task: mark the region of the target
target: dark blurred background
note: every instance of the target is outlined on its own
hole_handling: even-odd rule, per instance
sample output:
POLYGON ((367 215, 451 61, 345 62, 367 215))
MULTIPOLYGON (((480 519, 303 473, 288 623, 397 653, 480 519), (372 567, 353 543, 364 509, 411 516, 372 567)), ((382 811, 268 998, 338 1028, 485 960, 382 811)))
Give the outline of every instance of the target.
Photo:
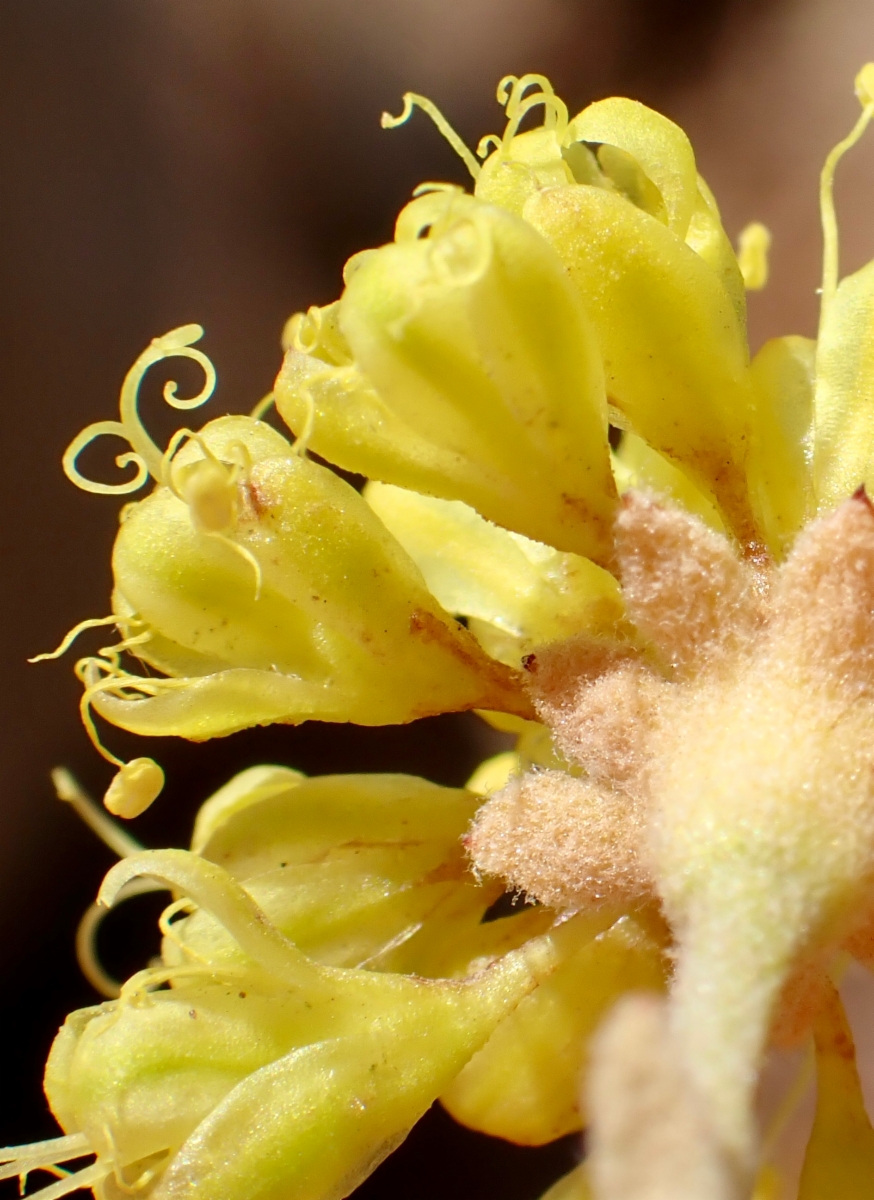
MULTIPOLYGON (((774 229, 772 284, 750 304, 753 346, 780 332, 814 333, 819 262, 816 179, 823 156, 854 120, 853 74, 874 52, 874 9, 869 0, 1 0, 0 5, 0 324, 2 392, 3 688, 0 831, 0 944, 3 952, 4 1086, 0 1091, 0 1141, 31 1140, 54 1132, 39 1085, 50 1038, 68 1010, 96 999, 74 966, 74 926, 112 858, 52 795, 47 771, 62 762, 99 796, 112 773, 92 750, 77 720, 72 661, 27 667, 26 656, 54 647, 73 622, 108 612, 110 554, 118 502, 77 492, 60 474, 61 451, 84 424, 113 416, 122 375, 152 336, 191 320, 207 327, 203 345, 219 369, 219 396, 204 413, 247 409, 268 390, 279 364, 278 333, 290 312, 336 298, 346 256, 390 238, 394 215, 422 179, 465 179, 463 168, 423 116, 391 134, 378 127, 381 110, 397 111, 407 88, 430 95, 469 143, 503 127, 493 88, 505 72, 544 71, 574 111, 601 96, 621 91, 660 108, 687 128, 732 237, 753 217, 774 229)), ((444 783, 462 783, 485 748, 474 718, 451 717, 394 731, 315 726, 261 730, 202 746, 170 743, 147 747, 168 769, 167 793, 134 829, 147 845, 186 844, 195 807, 233 771, 259 761, 279 761, 313 772, 385 769, 415 771, 444 783)), ((439 1113, 426 1120, 399 1154, 366 1185, 367 1195, 531 1200, 574 1160, 574 1140, 529 1154, 464 1132, 439 1113)), ((855 268, 873 253, 874 144, 867 142, 840 170, 839 196, 846 268, 855 268)), ((107 952, 118 974, 140 966, 159 904, 144 901, 125 927, 107 928, 107 952)), ((112 731, 106 740, 124 756, 145 752, 112 731)))

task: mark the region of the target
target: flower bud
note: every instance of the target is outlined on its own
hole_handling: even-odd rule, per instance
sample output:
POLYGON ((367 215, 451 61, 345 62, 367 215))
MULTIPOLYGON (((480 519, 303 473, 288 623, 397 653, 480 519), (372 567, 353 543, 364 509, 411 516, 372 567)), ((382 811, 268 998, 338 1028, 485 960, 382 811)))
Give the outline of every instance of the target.
POLYGON ((555 253, 525 222, 500 209, 458 194, 445 192, 420 197, 399 215, 396 241, 363 257, 349 274, 337 316, 356 368, 327 370, 311 362, 307 370, 293 356, 277 382, 277 404, 285 419, 299 432, 314 408, 310 444, 318 453, 330 452, 339 464, 384 481, 468 503, 489 520, 566 551, 608 562, 615 490, 609 468, 606 407, 600 358, 580 304, 555 253), (365 413, 347 430, 347 414, 364 390, 365 413), (344 404, 341 395, 345 378, 351 392, 344 404))
POLYGON ((98 1155, 92 1174, 101 1179, 114 1172, 117 1180, 161 1200, 194 1194, 206 1200, 274 1200, 292 1194, 306 1200, 328 1200, 361 1182, 398 1142, 517 1003, 555 970, 569 950, 568 934, 561 929, 504 956, 485 971, 461 981, 428 981, 372 971, 329 968, 305 958, 273 925, 244 889, 220 868, 184 851, 148 852, 116 865, 101 888, 101 901, 110 903, 126 881, 149 874, 181 890, 223 924, 256 965, 232 968, 210 964, 142 973, 127 984, 119 1001, 73 1014, 57 1037, 47 1068, 46 1089, 54 1112, 69 1135, 80 1134, 79 1152, 98 1155), (172 978, 171 989, 148 990, 172 978))

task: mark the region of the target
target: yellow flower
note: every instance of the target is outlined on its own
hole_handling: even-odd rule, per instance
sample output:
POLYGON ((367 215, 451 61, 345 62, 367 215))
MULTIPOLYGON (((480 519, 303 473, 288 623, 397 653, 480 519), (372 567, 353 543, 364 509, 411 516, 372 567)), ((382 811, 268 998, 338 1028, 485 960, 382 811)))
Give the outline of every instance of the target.
MULTIPOLYGON (((215 375, 190 326, 153 341, 123 385, 120 420, 90 426, 67 451, 67 475, 93 491, 132 491, 153 477, 155 491, 124 510, 115 549, 112 615, 83 626, 116 625, 122 641, 78 662, 84 720, 101 750, 90 710, 132 732, 204 738, 271 721, 399 722, 469 708, 518 738, 516 751, 482 766, 462 793, 391 775, 306 780, 278 767, 243 773, 202 809, 191 850, 134 854, 111 871, 100 895, 108 904, 139 875, 155 877, 182 897, 164 914, 164 966, 136 975, 109 1004, 71 1016, 54 1045, 46 1090, 67 1137, 7 1153, 10 1176, 91 1152, 97 1161, 76 1178, 109 1200, 121 1185, 160 1198, 342 1198, 389 1151, 436 1096, 466 1125, 530 1145, 591 1124, 591 1157, 549 1199, 636 1200, 667 1193, 688 1200, 741 1200, 779 1186, 754 1117, 754 1093, 769 1047, 815 1039, 820 1093, 799 1198, 870 1194, 874 1149, 836 986, 849 956, 874 967, 874 513, 864 488, 873 485, 874 263, 841 281, 831 187, 836 164, 874 116, 874 64, 857 77, 861 117, 823 167, 824 271, 819 339, 776 338, 748 359, 744 290, 766 283, 768 231, 752 224, 733 251, 683 131, 633 100, 601 100, 572 119, 543 76, 507 77, 497 89, 508 127, 471 153, 428 100, 408 94, 399 123, 423 107, 468 164, 475 188, 425 184, 398 217, 394 242, 350 259, 340 300, 291 319, 274 399, 294 442, 255 416, 222 417, 155 448, 135 414, 140 378, 159 359, 182 354, 202 364, 207 385, 189 402, 165 385, 169 403, 191 408, 209 398, 215 375), (91 485, 76 470, 77 453, 98 433, 126 437, 132 484, 91 485), (496 921, 488 910, 506 886, 539 903, 496 921), (362 494, 306 454, 368 478, 362 494), (591 1038, 616 998, 646 988, 657 997, 626 999, 591 1038), (542 126, 519 133, 526 115, 540 107, 542 126), (161 674, 131 672, 123 653, 161 674)), ((105 800, 115 814, 136 816, 161 789, 160 768, 148 758, 122 764, 105 800)))

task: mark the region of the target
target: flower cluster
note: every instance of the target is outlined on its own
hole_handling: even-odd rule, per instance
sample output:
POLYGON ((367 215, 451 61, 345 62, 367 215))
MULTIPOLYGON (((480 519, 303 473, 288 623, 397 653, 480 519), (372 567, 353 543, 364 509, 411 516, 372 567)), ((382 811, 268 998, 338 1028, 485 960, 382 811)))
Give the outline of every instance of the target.
MULTIPOLYGON (((874 968, 874 512, 864 486, 874 481, 874 263, 841 280, 831 185, 836 163, 874 116, 874 64, 858 75, 859 122, 828 158, 821 178, 825 258, 819 338, 777 337, 749 360, 744 293, 766 282, 768 231, 752 224, 734 252, 685 134, 668 119, 627 98, 598 101, 572 119, 543 76, 506 77, 497 90, 508 124, 471 153, 428 100, 409 93, 398 125, 418 107, 428 112, 471 170, 473 189, 426 183, 398 216, 394 241, 348 261, 340 300, 289 320, 274 405, 294 440, 264 421, 270 405, 178 432, 161 452, 137 417, 138 386, 152 365, 181 354, 201 364, 206 385, 189 401, 165 384, 167 402, 185 410, 208 400, 216 378, 191 325, 154 340, 124 380, 119 419, 89 426, 64 456, 68 477, 96 493, 152 492, 123 510, 113 558, 112 614, 76 627, 115 626, 121 640, 78 662, 84 721, 97 747, 119 768, 104 801, 116 816, 137 816, 160 792, 164 775, 150 757, 122 763, 100 744, 93 715, 136 734, 209 738, 267 722, 395 723, 471 709, 518 741, 457 791, 401 775, 303 777, 287 768, 260 767, 237 776, 201 808, 190 850, 140 851, 109 830, 122 856, 99 892, 104 908, 151 879, 175 894, 162 919, 163 962, 132 977, 109 1002, 70 1015, 49 1056, 45 1091, 66 1136, 4 1152, 6 1177, 94 1155, 94 1161, 39 1193, 50 1200, 86 1184, 103 1200, 134 1191, 158 1200, 341 1200, 393 1149, 436 1098, 464 1125, 531 1146, 588 1126, 590 1157, 550 1193, 552 1200, 735 1200, 778 1195, 780 1184, 755 1117, 755 1091, 769 1048, 815 1041, 819 1094, 798 1197, 867 1197, 874 1185, 874 1146, 837 988, 849 957, 874 968), (130 483, 93 484, 76 467, 80 450, 104 433, 127 439, 130 483), (524 892, 530 905, 491 920, 505 889, 524 892), (323 461, 368 480, 360 492, 323 461)), ((112 991, 84 937, 90 976, 112 991)))

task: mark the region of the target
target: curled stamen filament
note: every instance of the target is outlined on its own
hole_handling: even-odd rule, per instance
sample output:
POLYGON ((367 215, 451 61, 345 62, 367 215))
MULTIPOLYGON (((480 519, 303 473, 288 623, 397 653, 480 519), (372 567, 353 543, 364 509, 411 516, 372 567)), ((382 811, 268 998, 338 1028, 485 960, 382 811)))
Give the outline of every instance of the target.
MULTIPOLYGON (((96 944, 99 929, 110 910, 93 902, 84 913, 77 929, 75 946, 78 964, 84 976, 97 991, 108 999, 117 999, 122 993, 122 983, 110 976, 100 961, 96 944)), ((138 880, 132 882, 116 897, 116 904, 133 897, 165 890, 165 886, 149 880, 138 880)))
POLYGON ((256 420, 261 420, 273 406, 275 401, 275 396, 272 391, 266 395, 254 406, 249 415, 256 420))
POLYGON ((182 941, 173 922, 174 918, 180 914, 191 915, 198 907, 187 897, 183 897, 165 908, 159 918, 159 929, 163 936, 174 944, 181 952, 205 965, 208 961, 196 953, 182 941))
POLYGON ((449 143, 465 164, 474 180, 478 178, 482 166, 461 138, 434 104, 427 98, 409 91, 403 95, 403 109, 400 115, 395 117, 385 111, 382 115, 381 120, 382 128, 387 129, 395 128, 405 123, 412 114, 414 107, 418 107, 429 116, 441 134, 449 143))
POLYGON ((174 381, 165 382, 162 395, 165 401, 176 409, 185 410, 200 406, 209 399, 215 389, 216 375, 214 366, 203 352, 192 347, 203 335, 203 328, 196 324, 181 327, 153 340, 128 371, 121 389, 119 408, 120 420, 98 422, 88 426, 71 442, 64 454, 62 462, 64 472, 71 481, 83 490, 100 494, 126 494, 139 489, 150 475, 159 483, 164 483, 164 457, 144 428, 138 412, 139 390, 144 377, 151 367, 166 358, 185 357, 195 361, 204 372, 205 380, 201 390, 193 397, 186 399, 177 396, 178 384, 174 381), (116 457, 117 466, 137 465, 137 472, 133 479, 114 485, 102 484, 88 479, 80 473, 76 464, 80 454, 93 440, 103 435, 119 436, 130 444, 131 450, 116 457))
POLYGON ((513 114, 509 116, 502 140, 502 146, 506 152, 509 147, 527 113, 533 108, 542 105, 545 110, 544 129, 555 130, 560 140, 568 126, 568 111, 563 101, 552 93, 543 92, 531 95, 520 102, 513 114))
MULTIPOLYGON (((39 1166, 48 1166, 93 1153, 87 1136, 83 1133, 76 1133, 29 1144, 8 1147, 0 1149, 0 1163, 34 1162, 38 1165, 29 1168, 34 1170, 39 1166)), ((17 1173, 7 1171, 0 1178, 8 1178, 17 1173)))
POLYGON ((149 1000, 152 990, 182 979, 209 979, 232 980, 242 978, 247 974, 243 968, 206 966, 198 964, 162 968, 147 968, 130 977, 122 987, 118 997, 121 1006, 135 1006, 149 1000))
POLYGON ((313 396, 309 387, 303 387, 299 393, 306 407, 306 414, 300 434, 296 438, 291 447, 292 453, 302 457, 306 455, 309 443, 314 430, 316 410, 313 396))
POLYGON ((91 711, 94 696, 104 691, 111 691, 122 698, 131 699, 125 694, 128 689, 144 695, 153 696, 163 689, 187 686, 187 680, 166 678, 147 679, 121 670, 118 665, 101 658, 89 657, 78 661, 74 669, 76 676, 83 685, 84 689, 79 705, 81 719, 93 746, 104 759, 119 768, 124 768, 126 764, 103 745, 99 737, 91 711))
POLYGON ((546 76, 534 73, 528 73, 521 77, 510 74, 503 77, 498 84, 496 92, 498 103, 505 108, 509 117, 514 115, 525 93, 529 87, 535 86, 539 87, 540 91, 548 95, 553 95, 554 91, 550 81, 546 76))
POLYGON ((113 867, 105 878, 98 896, 98 903, 111 905, 122 886, 131 878, 146 875, 161 880, 173 888, 182 891, 217 920, 237 942, 243 951, 268 972, 297 987, 304 980, 313 981, 316 976, 313 966, 300 951, 270 920, 250 894, 224 869, 189 852, 179 850, 145 851, 138 858, 124 860, 113 867))
POLYGON ((131 836, 105 813, 81 787, 76 779, 67 769, 60 767, 52 770, 51 778, 59 799, 70 804, 84 823, 120 858, 126 858, 142 852, 144 848, 142 844, 131 836))
POLYGON ((489 134, 482 137, 477 146, 476 153, 479 158, 484 159, 489 156, 490 150, 500 150, 503 145, 501 137, 493 134, 489 134))
MULTIPOLYGON (((71 1174, 62 1173, 62 1179, 30 1195, 39 1197, 43 1200, 56 1200, 82 1188, 89 1188, 106 1178, 111 1172, 111 1168, 99 1161, 71 1174)), ((53 1163, 38 1164, 26 1159, 22 1159, 10 1166, 15 1169, 5 1168, 0 1178, 9 1178, 18 1175, 23 1178, 33 1170, 56 1170, 53 1163)), ((78 1157, 83 1154, 94 1153, 88 1149, 83 1149, 76 1155, 67 1155, 67 1157, 78 1157)), ((30 1147, 22 1147, 24 1151, 30 1147)))
MULTIPOLYGON (((41 653, 27 660, 30 664, 61 658, 82 633, 90 629, 109 626, 134 625, 139 625, 143 623, 135 618, 121 618, 116 615, 111 615, 107 617, 87 619, 80 622, 66 634, 59 646, 52 652, 41 653)), ((99 653, 104 654, 103 649, 99 653)))

